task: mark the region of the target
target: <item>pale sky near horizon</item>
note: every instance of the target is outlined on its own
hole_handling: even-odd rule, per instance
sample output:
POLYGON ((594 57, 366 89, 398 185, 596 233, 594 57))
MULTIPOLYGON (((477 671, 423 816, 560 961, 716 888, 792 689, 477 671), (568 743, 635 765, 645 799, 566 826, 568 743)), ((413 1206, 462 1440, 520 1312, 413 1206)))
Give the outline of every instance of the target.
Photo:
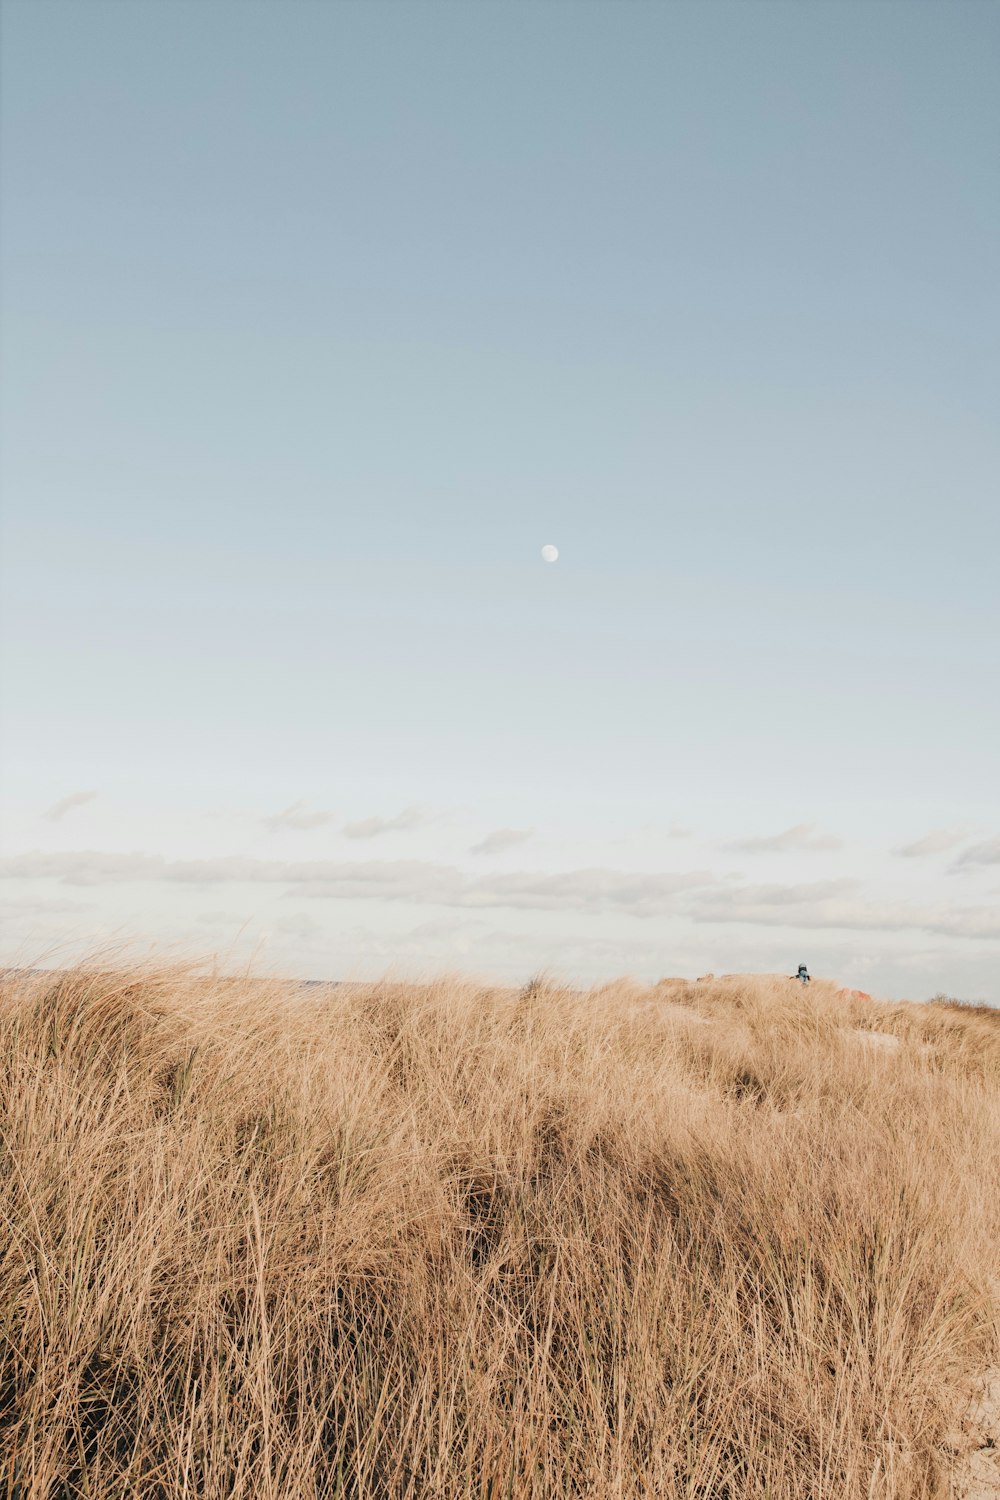
POLYGON ((1 962, 63 961, 101 941, 134 939, 316 978, 458 969, 515 980, 543 967, 574 980, 808 966, 880 994, 1000 999, 1000 423, 1000 5, 970 0, 865 3, 306 0, 5 1, 2 10, 2 747, 1 962))

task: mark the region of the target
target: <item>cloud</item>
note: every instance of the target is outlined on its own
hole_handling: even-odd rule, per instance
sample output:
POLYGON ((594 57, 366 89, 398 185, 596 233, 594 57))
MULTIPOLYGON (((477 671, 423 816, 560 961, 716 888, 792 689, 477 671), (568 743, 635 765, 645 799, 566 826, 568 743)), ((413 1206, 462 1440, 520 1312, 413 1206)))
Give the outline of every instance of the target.
POLYGON ((48 853, 34 852, 0 859, 0 878, 52 879, 75 885, 95 885, 121 881, 162 878, 166 863, 162 857, 140 853, 119 854, 94 851, 48 853))
POLYGON ((472 876, 452 866, 420 861, 279 861, 244 856, 174 861, 143 853, 115 854, 87 851, 52 854, 37 851, 0 860, 0 878, 52 879, 79 886, 144 880, 208 886, 234 882, 266 883, 291 887, 288 893, 319 899, 403 901, 467 908, 505 907, 529 910, 616 911, 643 917, 672 913, 681 893, 716 883, 712 872, 636 873, 601 868, 552 873, 521 872, 472 876))
POLYGON ((1000 864, 1000 837, 977 844, 964 851, 955 862, 954 868, 978 865, 989 865, 1000 864))
POLYGON ((1000 939, 1000 907, 957 908, 945 905, 914 906, 904 902, 871 902, 857 894, 859 883, 851 879, 790 886, 749 886, 699 893, 686 910, 696 923, 740 923, 765 926, 782 926, 804 930, 839 929, 858 931, 918 931, 966 939, 1000 939))
POLYGON ((860 881, 850 878, 800 883, 795 885, 765 884, 720 889, 701 898, 702 902, 724 910, 736 905, 752 904, 767 907, 785 907, 826 900, 855 893, 860 887, 860 881))
POLYGON ((59 822, 68 812, 93 800, 98 796, 96 790, 80 790, 70 794, 53 804, 42 816, 48 821, 59 822))
POLYGON ((273 923, 274 929, 278 932, 304 940, 318 937, 324 934, 326 930, 323 924, 307 913, 291 913, 286 915, 279 916, 273 923))
POLYGON ((493 831, 486 835, 481 841, 470 848, 469 852, 475 854, 485 854, 501 852, 527 840, 532 837, 533 830, 522 830, 505 828, 493 831))
POLYGON ((475 907, 495 906, 531 910, 616 911, 642 917, 668 914, 678 910, 676 898, 688 890, 714 883, 716 877, 709 872, 665 873, 634 873, 598 868, 552 874, 521 873, 487 876, 470 882, 462 894, 461 905, 475 907))
POLYGON ((638 874, 602 869, 557 873, 512 873, 472 877, 450 866, 400 861, 339 866, 324 876, 317 871, 316 880, 304 880, 298 893, 312 898, 397 900, 471 909, 503 908, 540 911, 617 912, 643 917, 677 912, 676 898, 683 892, 712 882, 716 878, 706 871, 681 874, 638 874))
POLYGON ((957 907, 946 904, 915 905, 898 901, 869 901, 862 895, 859 882, 848 878, 789 884, 737 884, 704 870, 650 873, 597 868, 558 872, 469 873, 449 865, 413 860, 379 861, 285 861, 242 856, 175 861, 141 853, 113 854, 90 851, 51 854, 37 851, 0 860, 0 878, 30 880, 47 879, 78 886, 149 881, 218 888, 234 882, 278 887, 285 899, 394 902, 476 911, 495 909, 625 916, 643 919, 677 916, 701 924, 740 924, 817 931, 831 929, 878 932, 924 932, 962 939, 1000 939, 1000 906, 957 907))
POLYGON ((685 839, 693 836, 695 830, 690 827, 673 824, 669 827, 668 836, 675 839, 685 839))
POLYGON ((944 852, 958 844, 967 836, 968 830, 962 829, 933 830, 913 843, 897 848, 893 851, 897 856, 908 858, 919 858, 944 852))
POLYGON ((334 817, 333 812, 318 810, 310 811, 304 802, 298 801, 281 811, 260 820, 273 831, 282 828, 306 830, 322 826, 332 821, 334 817))
POLYGON ((800 824, 789 828, 775 835, 738 840, 722 846, 726 850, 743 853, 760 853, 806 851, 827 851, 842 848, 842 841, 834 836, 817 830, 815 824, 800 824))
POLYGON ((466 879, 457 868, 418 861, 390 861, 346 862, 310 862, 295 866, 286 866, 282 875, 260 877, 282 879, 296 887, 294 894, 314 899, 409 901, 424 904, 458 905, 466 879))
POLYGON ((26 916, 77 913, 93 909, 93 903, 84 903, 65 898, 26 895, 4 898, 4 911, 7 916, 26 916))
POLYGON ((418 924, 410 930, 409 937, 428 940, 451 939, 458 936, 465 937, 475 934, 481 935, 489 931, 489 925, 482 917, 461 917, 429 920, 418 924))
POLYGON ((385 833, 410 829, 420 824, 424 820, 418 808, 408 807, 392 818, 373 817, 345 825, 342 832, 350 839, 366 839, 375 837, 385 833))

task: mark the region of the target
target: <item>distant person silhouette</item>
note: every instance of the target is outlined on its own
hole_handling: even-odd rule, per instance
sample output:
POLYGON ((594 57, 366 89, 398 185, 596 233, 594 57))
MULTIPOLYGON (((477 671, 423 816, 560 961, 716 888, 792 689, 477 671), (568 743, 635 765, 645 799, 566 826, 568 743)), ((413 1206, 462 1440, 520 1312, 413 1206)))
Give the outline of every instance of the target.
POLYGON ((810 977, 805 964, 799 964, 797 975, 792 977, 796 978, 804 985, 810 983, 810 977))

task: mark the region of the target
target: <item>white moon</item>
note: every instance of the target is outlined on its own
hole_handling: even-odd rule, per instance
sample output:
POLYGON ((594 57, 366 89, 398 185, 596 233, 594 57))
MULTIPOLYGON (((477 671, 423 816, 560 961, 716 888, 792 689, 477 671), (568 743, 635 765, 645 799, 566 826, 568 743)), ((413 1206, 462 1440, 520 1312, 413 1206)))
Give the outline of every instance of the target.
POLYGON ((541 549, 541 557, 548 563, 553 563, 557 560, 559 555, 558 550, 553 544, 546 544, 541 549))

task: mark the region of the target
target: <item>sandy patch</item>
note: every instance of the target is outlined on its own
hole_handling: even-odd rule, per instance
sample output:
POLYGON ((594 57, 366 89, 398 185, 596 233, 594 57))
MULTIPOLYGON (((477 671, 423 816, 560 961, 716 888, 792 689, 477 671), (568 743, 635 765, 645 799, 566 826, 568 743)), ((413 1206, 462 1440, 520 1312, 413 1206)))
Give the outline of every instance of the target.
POLYGON ((995 1366, 985 1372, 957 1430, 946 1438, 946 1445, 956 1453, 953 1470, 954 1494, 957 1500, 1000 1500, 1000 1366, 995 1366))
POLYGON ((873 1050, 892 1052, 898 1051, 901 1045, 900 1038, 892 1034, 858 1028, 851 1028, 849 1034, 864 1045, 873 1050))

